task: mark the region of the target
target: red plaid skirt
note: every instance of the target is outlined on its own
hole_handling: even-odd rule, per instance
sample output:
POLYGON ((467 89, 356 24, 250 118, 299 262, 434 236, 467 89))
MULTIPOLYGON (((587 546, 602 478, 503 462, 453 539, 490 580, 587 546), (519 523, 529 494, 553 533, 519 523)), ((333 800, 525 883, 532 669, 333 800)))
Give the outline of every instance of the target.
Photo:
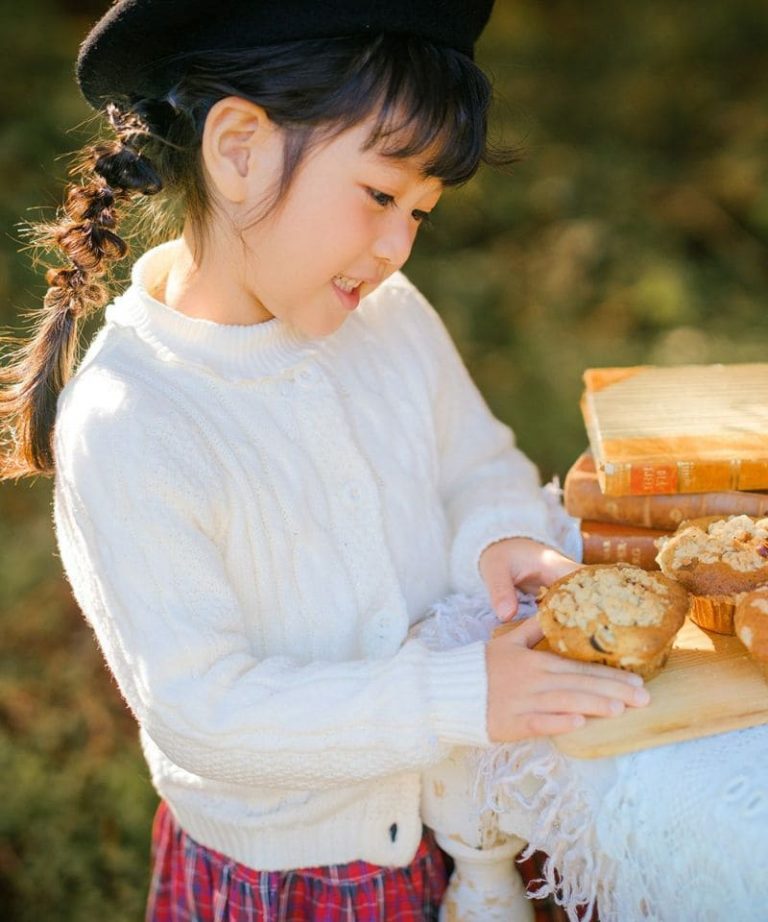
POLYGON ((285 872, 254 870, 194 841, 179 827, 165 802, 161 801, 156 812, 152 833, 152 875, 145 922, 338 922, 437 922, 439 906, 446 887, 448 875, 445 858, 427 828, 412 862, 404 868, 388 868, 360 861, 342 865, 321 866, 285 872))

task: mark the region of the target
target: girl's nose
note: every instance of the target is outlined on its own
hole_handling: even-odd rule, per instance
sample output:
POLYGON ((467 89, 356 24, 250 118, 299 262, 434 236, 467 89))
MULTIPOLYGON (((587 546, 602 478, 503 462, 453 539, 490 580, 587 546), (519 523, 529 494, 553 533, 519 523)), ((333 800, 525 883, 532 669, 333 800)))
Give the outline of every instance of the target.
POLYGON ((381 230, 374 243, 374 255, 378 261, 390 263, 398 269, 406 262, 410 254, 418 228, 417 224, 410 216, 392 215, 381 230))

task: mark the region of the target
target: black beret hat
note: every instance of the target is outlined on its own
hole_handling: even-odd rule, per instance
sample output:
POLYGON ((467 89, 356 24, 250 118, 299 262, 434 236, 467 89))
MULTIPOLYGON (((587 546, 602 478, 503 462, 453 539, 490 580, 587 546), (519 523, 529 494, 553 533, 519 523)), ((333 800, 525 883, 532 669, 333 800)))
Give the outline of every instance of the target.
POLYGON ((437 45, 449 47, 472 57, 474 44, 489 18, 494 0, 213 0, 118 0, 85 37, 76 62, 76 79, 85 98, 95 109, 116 98, 162 98, 181 75, 183 68, 178 56, 199 51, 240 49, 297 40, 361 34, 404 33, 422 37, 437 45))

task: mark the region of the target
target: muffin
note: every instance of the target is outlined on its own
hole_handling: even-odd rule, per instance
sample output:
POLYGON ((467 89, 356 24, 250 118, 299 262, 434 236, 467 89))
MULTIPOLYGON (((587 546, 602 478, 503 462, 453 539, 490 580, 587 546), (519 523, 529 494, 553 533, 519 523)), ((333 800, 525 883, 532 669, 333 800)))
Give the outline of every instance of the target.
POLYGON ((743 644, 768 681, 768 585, 744 595, 737 604, 734 617, 735 630, 736 634, 743 644))
POLYGON ((581 567, 552 584, 541 599, 538 616, 551 650, 563 656, 584 661, 602 663, 637 673, 647 680, 656 675, 666 662, 675 636, 683 624, 689 605, 688 593, 682 585, 657 572, 650 572, 628 564, 604 564, 581 567))
POLYGON ((730 595, 710 596, 691 596, 691 608, 689 613, 691 620, 705 630, 725 635, 735 635, 734 620, 735 609, 738 602, 746 593, 735 593, 730 595))
POLYGON ((682 583, 693 594, 690 618, 705 629, 725 634, 734 634, 733 618, 736 604, 742 595, 768 583, 768 518, 755 518, 744 515, 684 521, 672 537, 660 540, 660 550, 656 560, 664 574, 682 583))

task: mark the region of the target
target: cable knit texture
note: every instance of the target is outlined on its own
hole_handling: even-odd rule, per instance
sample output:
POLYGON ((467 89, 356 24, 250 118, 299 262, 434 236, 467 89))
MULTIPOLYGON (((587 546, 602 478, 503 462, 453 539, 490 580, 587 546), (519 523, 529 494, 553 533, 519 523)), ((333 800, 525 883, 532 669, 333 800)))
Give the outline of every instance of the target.
POLYGON ((368 297, 334 335, 311 340, 276 319, 250 326, 225 325, 188 317, 156 300, 178 240, 148 251, 134 266, 131 286, 107 308, 106 320, 59 400, 55 437, 56 471, 54 516, 61 557, 75 595, 136 720, 154 785, 191 837, 256 869, 284 869, 362 859, 385 865, 406 865, 421 835, 419 770, 445 756, 452 745, 487 746, 484 643, 447 651, 434 651, 406 635, 436 600, 453 590, 483 592, 476 562, 484 547, 502 537, 524 535, 552 543, 535 466, 516 448, 510 430, 493 417, 470 378, 436 312, 399 272, 368 297))

